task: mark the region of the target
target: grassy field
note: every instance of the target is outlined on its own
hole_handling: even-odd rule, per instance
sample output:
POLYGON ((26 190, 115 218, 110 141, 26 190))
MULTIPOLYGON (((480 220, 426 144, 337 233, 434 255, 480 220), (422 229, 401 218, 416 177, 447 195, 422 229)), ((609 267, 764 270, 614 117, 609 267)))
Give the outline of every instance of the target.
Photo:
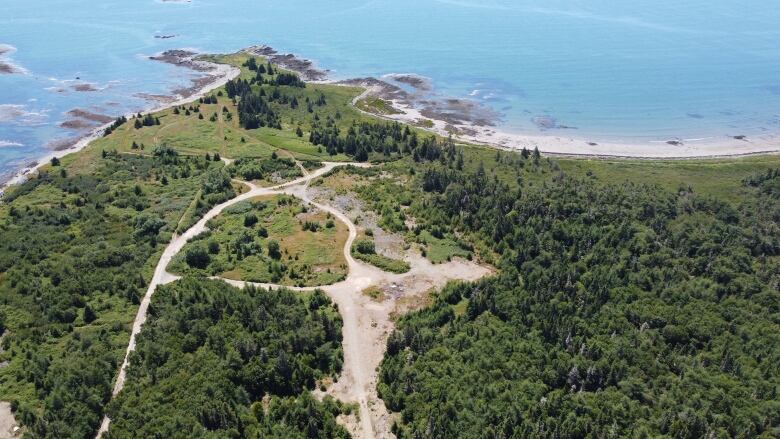
POLYGON ((768 169, 780 167, 780 154, 748 157, 702 160, 610 160, 562 159, 556 160, 560 165, 561 169, 570 174, 590 177, 589 172, 596 179, 605 183, 617 183, 625 181, 647 184, 655 184, 666 190, 674 191, 681 187, 691 186, 695 193, 719 198, 732 202, 738 202, 745 192, 742 182, 745 178, 768 169))
POLYGON ((434 236, 427 230, 423 230, 418 237, 418 242, 424 245, 425 255, 433 264, 446 262, 455 257, 471 258, 471 252, 459 245, 457 241, 452 238, 445 236, 438 238, 434 236))
POLYGON ((193 154, 218 153, 221 157, 230 158, 252 157, 267 158, 275 151, 286 150, 294 157, 303 160, 320 160, 324 158, 333 161, 345 160, 344 156, 331 156, 318 152, 318 148, 308 143, 307 139, 297 137, 294 132, 263 128, 255 130, 245 130, 239 126, 235 105, 227 97, 218 97, 218 104, 206 104, 188 105, 176 115, 171 108, 155 114, 160 121, 160 125, 148 126, 136 129, 132 120, 122 126, 109 136, 95 142, 91 149, 98 151, 103 150, 113 150, 129 152, 144 153, 155 145, 166 144, 177 149, 183 154, 193 154), (199 112, 191 111, 189 115, 184 114, 191 108, 199 107, 199 112), (132 149, 134 141, 139 149, 132 149), (211 120, 215 114, 217 120, 211 120), (223 107, 228 112, 222 112, 223 107), (198 118, 203 114, 203 119, 198 118))
POLYGON ((379 288, 375 286, 372 286, 362 291, 362 294, 377 302, 383 302, 386 297, 385 293, 379 288))
POLYGON ((318 210, 307 210, 302 203, 295 198, 287 196, 262 197, 236 204, 208 223, 209 231, 192 240, 173 260, 169 269, 173 272, 181 274, 192 274, 215 275, 231 279, 265 283, 276 283, 295 286, 312 286, 332 284, 346 277, 346 265, 342 250, 348 234, 346 226, 318 210), (209 256, 207 263, 199 265, 190 261, 190 255, 198 248, 205 249, 209 256), (271 250, 272 242, 277 242, 279 247, 277 255, 271 250))

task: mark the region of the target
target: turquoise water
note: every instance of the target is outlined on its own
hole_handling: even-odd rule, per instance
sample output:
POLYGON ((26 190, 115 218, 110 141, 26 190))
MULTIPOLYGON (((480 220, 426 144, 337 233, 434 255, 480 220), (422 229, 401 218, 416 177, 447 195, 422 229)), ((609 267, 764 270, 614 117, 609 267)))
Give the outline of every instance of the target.
POLYGON ((0 174, 6 174, 48 151, 47 143, 77 134, 58 127, 66 111, 77 107, 112 115, 153 106, 150 102, 132 96, 137 93, 166 93, 188 81, 190 71, 147 60, 147 56, 171 48, 192 48, 207 52, 225 52, 260 43, 310 58, 337 78, 394 73, 415 73, 431 78, 437 94, 477 99, 502 113, 502 129, 539 134, 534 117, 547 116, 578 130, 571 134, 640 139, 777 132, 780 111, 780 5, 760 0, 654 0, 612 1, 510 0, 458 1, 410 0, 324 2, 320 1, 197 0, 187 3, 152 1, 29 0, 22 2, 0 2, 0 43, 17 49, 0 60, 17 65, 18 74, 0 74, 0 174), (77 76, 99 90, 79 93, 70 88, 77 76), (154 39, 154 35, 176 34, 176 39, 154 39))

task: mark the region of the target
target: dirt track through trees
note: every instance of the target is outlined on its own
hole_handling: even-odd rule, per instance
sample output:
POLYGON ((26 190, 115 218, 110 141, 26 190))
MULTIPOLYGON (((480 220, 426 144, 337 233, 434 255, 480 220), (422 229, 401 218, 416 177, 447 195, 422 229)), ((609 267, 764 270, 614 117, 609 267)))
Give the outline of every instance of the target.
MULTIPOLYGON (((489 269, 472 262, 458 259, 444 264, 434 265, 418 254, 411 257, 411 270, 403 274, 388 273, 354 259, 351 254, 351 247, 358 233, 355 224, 342 212, 331 206, 313 201, 306 191, 312 180, 326 174, 338 166, 350 165, 364 167, 369 166, 361 163, 324 163, 323 167, 311 172, 304 171, 304 176, 290 182, 266 188, 244 182, 250 190, 212 208, 194 225, 181 235, 174 236, 165 249, 155 269, 153 277, 142 300, 133 324, 129 343, 111 395, 116 396, 124 386, 129 355, 135 350, 136 339, 146 319, 151 298, 157 286, 175 281, 178 277, 167 272, 166 268, 174 256, 179 253, 188 241, 207 230, 206 223, 231 205, 260 196, 284 194, 296 196, 305 202, 330 213, 348 226, 349 234, 343 250, 348 267, 348 274, 345 280, 332 285, 317 287, 327 293, 338 306, 343 322, 344 365, 339 379, 327 389, 327 393, 345 402, 359 404, 359 422, 347 422, 347 426, 355 438, 371 439, 392 437, 388 412, 376 393, 377 369, 385 351, 387 338, 394 327, 390 315, 397 310, 395 297, 376 303, 362 293, 370 287, 403 289, 405 297, 425 296, 431 289, 443 287, 449 280, 476 280, 490 273, 489 269)), ((247 284, 267 288, 283 288, 278 285, 252 283, 223 279, 227 283, 244 288, 247 284)), ((104 416, 97 438, 109 429, 110 419, 104 416)), ((283 287, 295 290, 314 290, 315 287, 301 288, 283 287)))

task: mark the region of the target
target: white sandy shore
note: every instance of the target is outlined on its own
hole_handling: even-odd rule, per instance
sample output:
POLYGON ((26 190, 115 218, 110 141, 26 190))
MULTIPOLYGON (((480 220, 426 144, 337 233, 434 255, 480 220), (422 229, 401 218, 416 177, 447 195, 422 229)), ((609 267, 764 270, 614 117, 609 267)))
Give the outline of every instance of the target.
MULTIPOLYGON (((102 137, 106 128, 112 125, 115 121, 111 121, 92 130, 71 147, 61 150, 53 151, 49 154, 38 159, 34 166, 22 169, 0 187, 0 196, 10 186, 24 182, 28 177, 44 165, 50 162, 52 158, 60 158, 66 155, 80 151, 93 141, 102 137)), ((202 87, 195 93, 185 97, 178 95, 172 97, 173 101, 157 107, 144 111, 145 113, 161 111, 168 108, 189 103, 202 97, 211 91, 222 86, 226 83, 240 74, 240 69, 226 64, 220 64, 203 61, 198 62, 214 67, 207 74, 215 79, 202 87)), ((124 115, 130 120, 137 112, 124 115)))
MULTIPOLYGON (((525 147, 531 150, 535 148, 548 155, 606 158, 679 159, 706 158, 715 158, 780 153, 780 137, 774 134, 747 136, 743 139, 725 136, 702 139, 668 139, 680 144, 671 144, 664 140, 641 142, 629 142, 592 140, 580 137, 555 134, 519 134, 503 132, 493 127, 484 127, 468 125, 455 125, 462 133, 453 136, 456 140, 514 150, 519 150, 525 147)), ((433 122, 433 127, 425 129, 447 137, 450 133, 447 122, 423 116, 419 110, 401 102, 391 100, 390 104, 402 114, 386 115, 381 117, 420 126, 419 120, 428 120, 433 122)), ((378 91, 369 88, 361 97, 378 91)))

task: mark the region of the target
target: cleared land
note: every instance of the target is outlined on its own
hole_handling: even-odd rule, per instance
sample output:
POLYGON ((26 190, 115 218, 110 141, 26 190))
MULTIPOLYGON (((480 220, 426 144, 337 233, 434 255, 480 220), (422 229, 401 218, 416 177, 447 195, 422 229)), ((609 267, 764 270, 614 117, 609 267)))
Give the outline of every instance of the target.
POLYGON ((311 286, 326 285, 342 280, 346 275, 346 264, 341 250, 347 237, 347 229, 345 225, 334 220, 332 216, 315 208, 307 208, 297 198, 286 196, 270 196, 251 199, 232 206, 207 224, 210 231, 200 235, 186 245, 183 250, 172 262, 169 271, 176 274, 202 274, 252 282, 299 286, 311 286), (191 255, 206 255, 202 261, 191 255))

